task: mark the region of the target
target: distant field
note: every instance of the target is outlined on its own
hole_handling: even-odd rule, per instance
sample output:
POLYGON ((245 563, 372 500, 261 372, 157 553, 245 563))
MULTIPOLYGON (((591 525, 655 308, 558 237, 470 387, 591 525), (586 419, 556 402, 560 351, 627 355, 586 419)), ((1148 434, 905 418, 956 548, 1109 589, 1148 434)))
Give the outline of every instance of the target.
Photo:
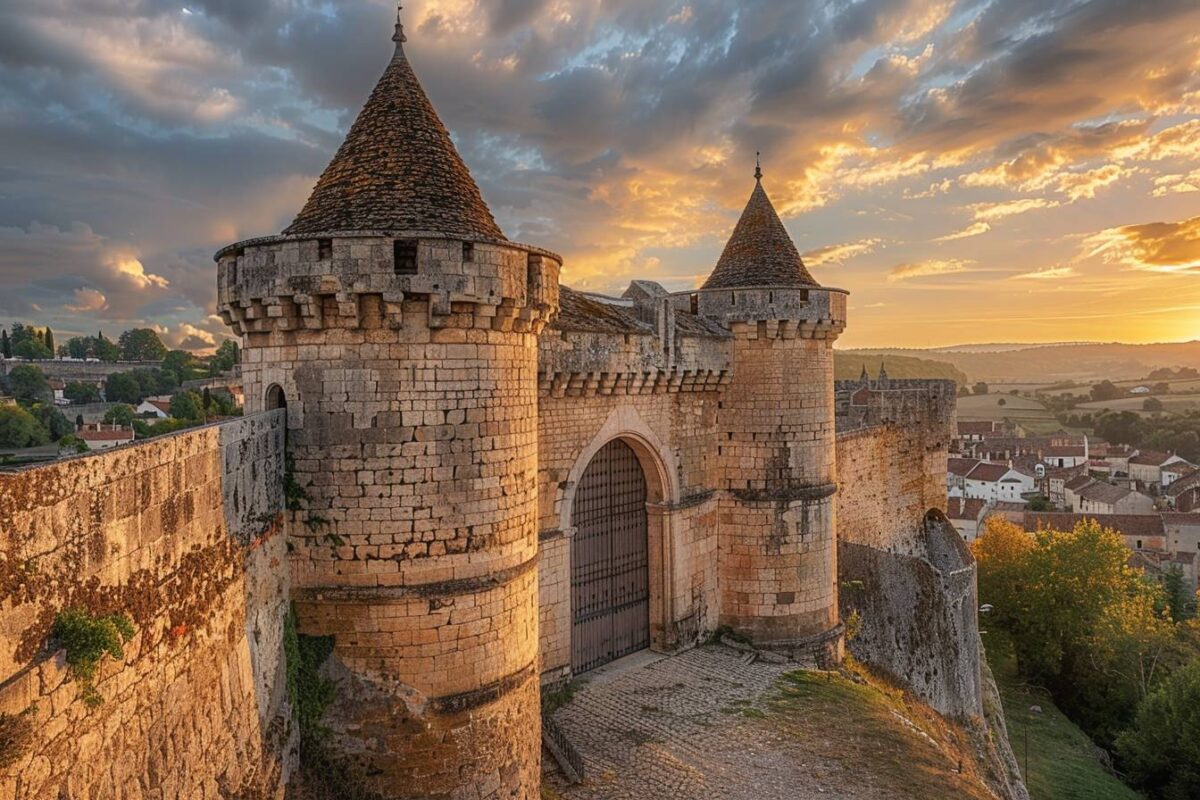
MULTIPOLYGON (((1107 401, 1094 401, 1078 404, 1077 409, 1099 410, 1104 409, 1116 411, 1131 411, 1142 412, 1147 396, 1135 396, 1107 401)), ((1178 395, 1161 395, 1156 397, 1163 405, 1165 413, 1181 413, 1194 410, 1200 410, 1200 394, 1182 394, 1178 395)))
POLYGON ((1010 420, 1020 424, 1033 434, 1048 433, 1059 430, 1061 426, 1052 413, 1037 399, 1003 394, 990 394, 958 398, 958 416, 959 420, 992 421, 999 422, 1010 420))

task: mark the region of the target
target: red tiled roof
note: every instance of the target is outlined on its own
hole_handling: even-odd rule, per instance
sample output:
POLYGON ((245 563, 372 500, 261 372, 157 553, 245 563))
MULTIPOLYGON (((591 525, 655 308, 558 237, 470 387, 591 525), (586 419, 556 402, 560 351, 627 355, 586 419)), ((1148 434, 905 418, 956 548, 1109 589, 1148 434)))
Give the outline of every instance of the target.
POLYGON ((959 435, 979 435, 994 432, 994 422, 990 421, 959 421, 957 424, 959 435))
POLYGON ((1040 529, 1051 529, 1070 532, 1080 520, 1096 520, 1102 527, 1112 529, 1126 536, 1165 536, 1162 514, 1131 515, 1127 514, 1081 514, 1050 512, 1027 512, 1024 516, 1024 528, 1029 531, 1036 531, 1040 529))
POLYGON ((981 462, 976 459, 950 457, 948 460, 948 471, 952 474, 960 476, 966 476, 981 462))
POLYGON ((987 482, 995 482, 999 480, 1011 470, 1006 464, 980 463, 967 475, 968 479, 987 482))
POLYGON ((1080 497, 1089 501, 1109 505, 1114 504, 1133 494, 1131 490, 1099 481, 1095 481, 1073 490, 1080 497))
POLYGON ((1153 451, 1141 451, 1138 455, 1131 458, 1129 463, 1134 464, 1150 466, 1161 466, 1172 457, 1170 454, 1153 451))
POLYGON ((1092 478, 1085 474, 1081 474, 1069 480, 1064 484, 1064 488, 1075 491, 1084 487, 1093 482, 1092 478))
POLYGON ((950 501, 947 515, 949 519, 972 520, 978 520, 979 516, 983 510, 986 504, 985 500, 974 498, 952 498, 950 501))
POLYGON ((75 435, 79 438, 85 441, 132 441, 135 435, 133 431, 125 430, 80 430, 75 435))
POLYGON ((1085 448, 1081 446, 1053 446, 1045 449, 1044 455, 1052 457, 1077 457, 1082 458, 1085 454, 1085 448))
POLYGON ((1163 512, 1161 515, 1165 523, 1176 525, 1191 525, 1200 526, 1200 513, 1196 512, 1182 513, 1184 512, 1163 512))

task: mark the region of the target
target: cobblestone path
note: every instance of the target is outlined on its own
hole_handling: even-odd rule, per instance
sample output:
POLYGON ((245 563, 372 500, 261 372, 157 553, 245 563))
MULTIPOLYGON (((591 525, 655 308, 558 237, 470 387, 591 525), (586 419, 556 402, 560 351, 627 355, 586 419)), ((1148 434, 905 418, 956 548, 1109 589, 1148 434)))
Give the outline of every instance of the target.
POLYGON ((569 787, 554 775, 548 782, 563 800, 705 799, 762 800, 882 796, 844 791, 845 766, 816 758, 764 720, 755 702, 771 691, 779 677, 797 665, 762 662, 743 663, 744 654, 725 647, 711 645, 668 658, 643 653, 593 673, 572 700, 554 716, 585 760, 585 783, 569 787))

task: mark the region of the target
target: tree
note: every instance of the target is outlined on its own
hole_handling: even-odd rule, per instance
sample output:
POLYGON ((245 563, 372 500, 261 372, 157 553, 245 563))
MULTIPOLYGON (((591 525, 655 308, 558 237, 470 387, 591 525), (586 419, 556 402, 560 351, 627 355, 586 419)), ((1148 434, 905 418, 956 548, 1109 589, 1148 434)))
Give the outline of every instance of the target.
POLYGON ((1142 419, 1138 414, 1128 411, 1123 411, 1115 414, 1103 414, 1095 423, 1095 430, 1096 434, 1110 443, 1135 445, 1141 442, 1145 434, 1145 425, 1142 419))
POLYGON ((103 419, 104 424, 115 424, 127 427, 134 422, 136 414, 135 410, 132 406, 125 404, 119 404, 108 410, 103 419))
POLYGON ((998 406, 1005 406, 1007 405, 1007 401, 1005 398, 1001 397, 998 401, 998 406))
POLYGON ((49 439, 45 430, 37 421, 35 417, 26 410, 18 406, 0 406, 0 447, 9 448, 21 448, 39 446, 47 443, 49 439))
POLYGON ((1172 800, 1200 797, 1200 712, 1200 656, 1174 673, 1139 705, 1133 726, 1116 739, 1116 748, 1122 766, 1134 783, 1144 789, 1151 797, 1172 800))
POLYGON ((1154 397, 1150 397, 1145 400, 1143 404, 1143 410, 1150 412, 1161 412, 1164 408, 1162 401, 1154 397))
POLYGON ((1169 394, 1171 390, 1169 383, 1160 382, 1155 384, 1150 388, 1153 393, 1158 395, 1169 394))
POLYGON ((965 385, 958 386, 957 396, 961 398, 964 397, 968 397, 972 394, 970 388, 965 385))
POLYGON ((1036 512, 1045 512, 1051 510, 1050 502, 1047 497, 1041 496, 1031 499, 1029 506, 1031 511, 1036 512))
POLYGON ((187 351, 179 350, 174 350, 167 353, 163 360, 162 371, 173 375, 175 384, 179 385, 188 380, 193 380, 202 376, 202 365, 196 357, 187 351))
POLYGON ((83 428, 85 424, 85 421, 82 414, 77 414, 75 421, 76 429, 79 430, 83 428))
POLYGON ((100 402, 100 393, 96 386, 92 384, 79 381, 72 381, 65 386, 63 394, 65 398, 76 404, 83 404, 100 402))
POLYGON ((52 358, 53 354, 45 345, 35 337, 30 337, 13 346, 13 354, 15 357, 33 360, 42 360, 52 358))
POLYGON ((7 329, 2 329, 0 332, 0 355, 7 359, 13 357, 12 346, 7 329))
POLYGON ((1196 614, 1196 594, 1191 588, 1181 568, 1176 564, 1171 564, 1162 572, 1162 581, 1165 597, 1172 619, 1182 621, 1194 618, 1196 614))
POLYGON ((1125 396, 1125 392, 1110 381, 1106 380, 1096 384, 1091 388, 1090 395, 1093 401, 1105 401, 1114 400, 1125 396))
POLYGON ((975 395, 987 395, 989 392, 989 387, 987 383, 980 381, 974 385, 973 391, 975 395))
POLYGON ((61 412, 50 403, 36 403, 29 410, 49 435, 49 440, 56 440, 75 431, 74 427, 61 412))
POLYGON ((13 394, 20 403, 28 405, 45 400, 50 400, 53 396, 48 382, 41 370, 35 366, 22 364, 12 369, 9 373, 8 378, 13 394))
POLYGON ((92 357, 104 362, 110 363, 119 361, 121 358, 121 350, 119 346, 106 338, 101 331, 90 343, 92 350, 92 357))
POLYGON ((160 361, 167 355, 167 349, 154 330, 146 328, 132 329, 121 334, 118 341, 124 359, 130 361, 160 361))
POLYGON ((143 395, 142 388, 136 377, 131 373, 114 373, 105 380, 105 399, 109 402, 128 403, 134 405, 139 404, 143 395))
POLYGON ((236 364, 240 363, 240 354, 237 342, 232 339, 222 342, 210 360, 210 373, 229 372, 236 364))
POLYGON ((56 351, 53 333, 51 329, 47 326, 44 333, 43 342, 46 349, 53 355, 56 351))
POLYGON ((993 622, 1010 632, 1021 674, 1050 688, 1060 706, 1094 737, 1107 744, 1129 723, 1138 702, 1156 687, 1169 672, 1174 658, 1172 621, 1158 611, 1165 605, 1161 587, 1127 564, 1129 554, 1119 534, 1090 520, 1081 521, 1070 532, 1043 530, 1031 536, 1008 521, 991 518, 973 548, 978 564, 979 601, 994 605, 993 622))
POLYGON ((170 411, 172 417, 181 420, 197 421, 205 419, 202 398, 194 392, 185 391, 176 394, 171 398, 170 411))

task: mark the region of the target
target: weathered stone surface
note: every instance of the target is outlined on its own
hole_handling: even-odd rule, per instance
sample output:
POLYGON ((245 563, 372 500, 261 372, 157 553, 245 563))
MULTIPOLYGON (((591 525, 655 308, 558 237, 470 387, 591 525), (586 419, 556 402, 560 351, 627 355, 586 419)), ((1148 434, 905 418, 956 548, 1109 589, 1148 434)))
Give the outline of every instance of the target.
POLYGON ((0 796, 26 800, 72 797, 173 799, 281 797, 289 768, 290 713, 284 683, 283 624, 288 598, 284 537, 280 534, 283 415, 274 412, 148 441, 114 451, 0 475, 0 712, 33 714, 34 734, 27 754, 0 774, 0 796), (120 661, 105 657, 95 683, 102 704, 89 707, 49 635, 57 612, 77 607, 95 614, 126 613, 137 630, 120 661))

